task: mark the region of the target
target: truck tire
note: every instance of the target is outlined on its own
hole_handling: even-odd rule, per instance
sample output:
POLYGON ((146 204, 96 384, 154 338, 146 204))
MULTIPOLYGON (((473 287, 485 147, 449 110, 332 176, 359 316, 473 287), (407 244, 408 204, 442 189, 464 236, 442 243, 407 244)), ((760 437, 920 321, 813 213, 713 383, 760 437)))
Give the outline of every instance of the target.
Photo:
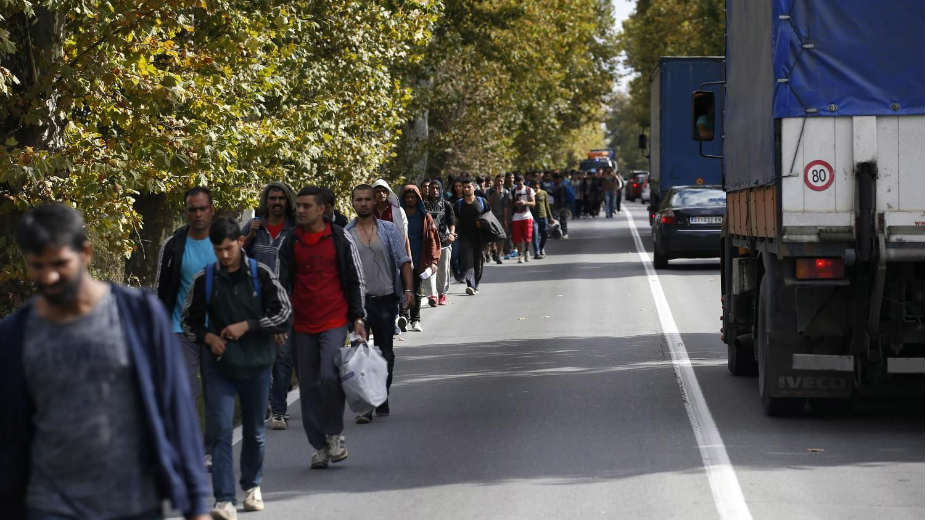
POLYGON ((759 394, 765 415, 778 417, 791 416, 801 412, 806 401, 800 398, 778 397, 771 396, 773 377, 770 373, 770 364, 769 360, 770 352, 769 336, 770 326, 769 320, 773 307, 773 294, 770 277, 766 273, 761 280, 759 288, 755 337, 756 337, 755 345, 758 351, 758 380, 759 394))
POLYGON ((755 377, 758 373, 758 364, 755 358, 754 347, 747 336, 739 336, 735 338, 727 341, 727 363, 729 372, 734 376, 743 377, 755 377))

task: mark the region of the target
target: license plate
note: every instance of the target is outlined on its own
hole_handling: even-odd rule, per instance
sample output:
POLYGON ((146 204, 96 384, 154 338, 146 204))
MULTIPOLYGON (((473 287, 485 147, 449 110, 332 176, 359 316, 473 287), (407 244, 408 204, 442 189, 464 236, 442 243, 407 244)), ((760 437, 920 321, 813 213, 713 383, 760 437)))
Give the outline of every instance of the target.
POLYGON ((696 216, 690 217, 689 224, 722 224, 722 216, 696 216))

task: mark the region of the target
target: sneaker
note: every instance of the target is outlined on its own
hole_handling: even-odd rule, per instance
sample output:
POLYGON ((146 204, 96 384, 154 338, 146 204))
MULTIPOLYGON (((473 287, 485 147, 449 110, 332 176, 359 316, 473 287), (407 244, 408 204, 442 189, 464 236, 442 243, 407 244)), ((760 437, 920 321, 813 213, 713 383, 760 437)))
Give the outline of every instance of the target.
POLYGON ((475 294, 475 290, 471 287, 467 287, 465 291, 467 295, 471 295, 470 296, 475 294))
POLYGON ((261 491, 259 486, 248 489, 245 492, 246 496, 243 502, 244 511, 260 511, 264 510, 264 503, 262 499, 261 491))
POLYGON ((526 252, 525 252, 523 256, 524 262, 527 263, 530 261, 530 254, 526 252))
POLYGON ((545 256, 545 254, 541 252, 533 258, 537 259, 543 259, 545 256))
POLYGON ((204 465, 208 472, 212 472, 213 463, 211 454, 205 454, 204 459, 204 465))
POLYGON ((546 252, 544 247, 542 250, 541 248, 540 254, 545 257, 546 256, 546 252))
POLYGON ((423 330, 421 324, 419 320, 416 320, 411 323, 411 327, 410 330, 416 332, 423 332, 423 330))
POLYGON ((440 294, 439 297, 439 302, 438 300, 439 305, 444 306, 442 305, 447 305, 447 299, 446 294, 440 294))
POLYGON ((376 408, 376 415, 381 417, 385 417, 390 415, 390 409, 388 399, 383 404, 376 408))
POLYGON ((517 263, 520 264, 522 264, 524 261, 525 260, 521 257, 518 257, 517 263))
POLYGON ((270 428, 273 430, 287 430, 288 426, 288 421, 284 414, 273 414, 270 423, 270 428))
POLYGON ((323 469, 327 468, 330 460, 327 446, 323 448, 315 451, 311 459, 311 469, 323 469))
POLYGON ((337 463, 347 459, 349 454, 345 446, 345 440, 344 435, 336 434, 334 435, 327 435, 327 453, 329 454, 330 462, 337 463))
POLYGON ((233 502, 216 502, 211 511, 211 517, 216 520, 237 520, 237 512, 233 502))
POLYGON ((431 296, 429 297, 428 298, 428 303, 430 307, 435 307, 438 305, 438 301, 436 297, 432 296, 431 296))
POLYGON ((397 324, 401 332, 405 332, 408 330, 406 330, 408 323, 408 319, 404 316, 399 315, 398 319, 397 324))
POLYGON ((495 263, 499 265, 503 264, 503 262, 501 258, 500 257, 496 257, 495 259, 495 263))
POLYGON ((363 414, 355 416, 355 424, 368 424, 372 421, 373 417, 372 415, 372 411, 363 414))
POLYGON ((562 239, 568 240, 566 239, 568 239, 568 235, 567 233, 562 235, 562 239))

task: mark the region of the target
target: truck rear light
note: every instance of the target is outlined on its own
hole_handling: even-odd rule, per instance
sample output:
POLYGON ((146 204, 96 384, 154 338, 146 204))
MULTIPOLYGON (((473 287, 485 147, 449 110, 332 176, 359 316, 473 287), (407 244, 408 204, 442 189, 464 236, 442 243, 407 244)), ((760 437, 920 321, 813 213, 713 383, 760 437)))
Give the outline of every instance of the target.
POLYGON ((840 279, 844 277, 845 271, 844 260, 840 258, 800 258, 796 260, 795 270, 797 279, 840 279))
POLYGON ((665 224, 673 224, 677 223, 677 219, 674 213, 670 210, 666 210, 666 211, 662 213, 660 219, 659 218, 660 223, 665 224))

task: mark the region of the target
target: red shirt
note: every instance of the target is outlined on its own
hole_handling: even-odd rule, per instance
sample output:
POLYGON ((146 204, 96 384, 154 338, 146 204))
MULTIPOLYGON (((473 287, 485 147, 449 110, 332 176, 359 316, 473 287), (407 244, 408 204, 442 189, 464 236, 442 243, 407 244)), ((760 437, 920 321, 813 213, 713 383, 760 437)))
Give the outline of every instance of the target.
POLYGON ((296 269, 292 298, 295 331, 301 333, 315 334, 348 325, 348 306, 341 284, 331 227, 327 222, 324 231, 317 233, 304 232, 300 227, 295 230, 297 239, 294 249, 296 269))
POLYGON ((376 211, 378 213, 377 217, 379 220, 383 220, 393 222, 392 205, 388 204, 386 209, 380 213, 376 211))
POLYGON ((273 239, 278 238, 284 226, 285 222, 281 222, 280 224, 276 225, 272 225, 268 223, 264 225, 273 239))

